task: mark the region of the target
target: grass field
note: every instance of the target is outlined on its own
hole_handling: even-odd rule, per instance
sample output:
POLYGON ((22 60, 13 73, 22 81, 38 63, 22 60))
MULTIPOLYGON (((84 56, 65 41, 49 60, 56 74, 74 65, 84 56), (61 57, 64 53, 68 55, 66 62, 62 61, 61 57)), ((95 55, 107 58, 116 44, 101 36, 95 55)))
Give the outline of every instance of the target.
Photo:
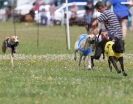
MULTIPOLYGON (((68 51, 66 47, 66 39, 65 30, 64 26, 48 27, 39 27, 39 46, 37 49, 37 33, 38 27, 33 24, 26 24, 20 23, 22 24, 16 24, 16 32, 19 37, 20 43, 14 61, 15 67, 13 68, 11 67, 10 58, 9 54, 4 55, 0 51, 0 103, 3 104, 133 104, 133 60, 133 50, 132 41, 133 37, 132 32, 129 32, 126 41, 126 51, 124 56, 125 60, 125 68, 129 76, 125 77, 124 78, 121 74, 117 74, 114 69, 113 72, 109 72, 108 66, 106 60, 96 61, 96 66, 94 70, 85 70, 82 65, 80 69, 77 64, 73 59, 73 47, 74 43, 77 38, 81 33, 85 33, 85 29, 82 27, 77 27, 75 26, 70 28, 71 38, 71 50, 68 51)), ((13 23, 0 23, 0 43, 5 37, 14 34, 13 23)))

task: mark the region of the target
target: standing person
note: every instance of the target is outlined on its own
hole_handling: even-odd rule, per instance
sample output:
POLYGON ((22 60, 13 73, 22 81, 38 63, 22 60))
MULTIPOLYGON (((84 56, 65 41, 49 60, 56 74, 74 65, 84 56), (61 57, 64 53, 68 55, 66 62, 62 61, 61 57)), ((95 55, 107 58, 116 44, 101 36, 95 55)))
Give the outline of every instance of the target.
POLYGON ((77 17, 77 13, 78 9, 77 5, 73 4, 75 5, 72 5, 70 11, 71 9, 71 13, 70 22, 71 25, 76 22, 77 17))
POLYGON ((129 12, 130 10, 131 18, 130 16, 131 22, 130 30, 133 31, 133 0, 129 0, 132 2, 132 7, 130 7, 129 12))
POLYGON ((128 6, 133 4, 131 3, 130 5, 130 2, 127 6, 127 4, 122 4, 122 2, 128 2, 128 0, 107 0, 107 3, 109 7, 112 3, 114 13, 116 14, 119 20, 121 25, 122 25, 122 29, 123 37, 125 38, 127 34, 127 30, 128 20, 129 15, 130 17, 129 7, 128 6))
POLYGON ((85 26, 86 29, 88 33, 90 32, 91 24, 93 19, 94 9, 93 1, 91 0, 89 1, 88 1, 86 6, 85 7, 85 11, 86 11, 84 16, 85 26))
POLYGON ((54 19, 56 7, 54 3, 51 3, 50 6, 49 10, 50 12, 51 20, 50 20, 53 26, 54 22, 54 19))
POLYGON ((123 53, 124 51, 124 43, 123 39, 122 28, 118 19, 115 13, 110 11, 111 10, 107 10, 107 8, 104 2, 100 1, 96 3, 95 7, 97 11, 101 13, 100 16, 91 24, 94 26, 99 22, 104 23, 105 27, 109 33, 109 37, 110 39, 115 41, 114 47, 115 45, 115 49, 114 51, 119 53, 123 53))
POLYGON ((46 10, 44 9, 43 8, 40 12, 40 15, 41 25, 43 25, 47 26, 48 22, 48 18, 46 14, 46 10))

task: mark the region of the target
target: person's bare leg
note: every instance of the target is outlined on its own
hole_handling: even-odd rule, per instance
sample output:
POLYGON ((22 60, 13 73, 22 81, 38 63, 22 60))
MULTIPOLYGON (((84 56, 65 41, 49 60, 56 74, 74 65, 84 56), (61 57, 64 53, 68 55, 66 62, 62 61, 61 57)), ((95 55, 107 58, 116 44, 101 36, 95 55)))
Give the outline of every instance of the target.
POLYGON ((127 34, 127 29, 128 19, 122 19, 121 22, 122 27, 123 39, 125 39, 127 34))

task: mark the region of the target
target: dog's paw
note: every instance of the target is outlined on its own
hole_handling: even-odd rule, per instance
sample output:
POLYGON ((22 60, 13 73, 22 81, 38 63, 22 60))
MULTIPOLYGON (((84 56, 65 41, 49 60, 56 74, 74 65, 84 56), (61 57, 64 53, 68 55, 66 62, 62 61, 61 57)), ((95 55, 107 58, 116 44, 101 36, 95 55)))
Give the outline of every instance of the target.
POLYGON ((92 68, 91 65, 88 65, 87 68, 89 70, 93 69, 92 68))
POLYGON ((16 50, 14 50, 13 53, 16 53, 16 50))
POLYGON ((74 58, 75 62, 77 59, 75 56, 74 58))
POLYGON ((117 73, 120 74, 121 72, 121 70, 117 70, 117 73))
POLYGON ((123 72, 123 76, 127 76, 127 73, 123 72))

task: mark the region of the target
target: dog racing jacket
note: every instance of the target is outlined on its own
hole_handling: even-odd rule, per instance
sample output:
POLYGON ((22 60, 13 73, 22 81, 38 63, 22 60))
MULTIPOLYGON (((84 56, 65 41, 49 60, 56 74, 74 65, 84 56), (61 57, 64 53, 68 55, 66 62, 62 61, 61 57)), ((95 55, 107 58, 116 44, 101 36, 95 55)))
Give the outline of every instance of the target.
POLYGON ((77 46, 78 44, 78 50, 80 50, 83 54, 85 56, 90 55, 94 52, 93 51, 91 46, 86 49, 83 47, 82 47, 81 43, 82 45, 83 41, 85 46, 85 43, 89 35, 87 34, 81 34, 79 38, 78 42, 77 46))
POLYGON ((122 53, 118 53, 114 52, 113 48, 112 48, 114 44, 114 42, 112 41, 108 41, 105 46, 105 53, 107 56, 107 57, 111 56, 115 56, 117 58, 121 57, 123 54, 122 53))

